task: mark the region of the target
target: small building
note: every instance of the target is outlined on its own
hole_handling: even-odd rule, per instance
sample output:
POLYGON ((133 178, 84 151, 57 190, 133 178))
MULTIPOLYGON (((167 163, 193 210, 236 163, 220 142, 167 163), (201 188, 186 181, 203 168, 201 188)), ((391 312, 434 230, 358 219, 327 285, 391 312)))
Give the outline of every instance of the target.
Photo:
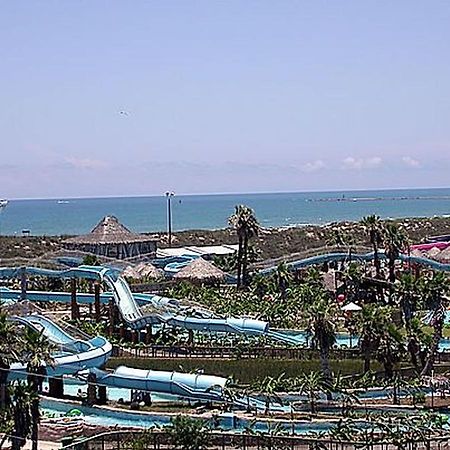
POLYGON ((132 232, 126 227, 114 216, 106 216, 97 224, 89 234, 74 237, 68 239, 63 242, 63 246, 69 250, 75 250, 89 253, 110 258, 123 259, 145 255, 152 257, 156 257, 157 245, 157 241, 153 236, 149 236, 132 232))

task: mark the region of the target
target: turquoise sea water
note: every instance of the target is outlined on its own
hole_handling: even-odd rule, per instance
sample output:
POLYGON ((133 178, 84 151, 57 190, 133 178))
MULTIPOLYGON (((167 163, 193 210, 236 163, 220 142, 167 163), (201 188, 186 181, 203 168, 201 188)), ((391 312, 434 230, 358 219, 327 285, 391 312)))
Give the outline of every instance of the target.
MULTIPOLYGON (((227 219, 236 204, 246 204, 254 209, 262 226, 283 226, 309 224, 318 224, 344 220, 358 220, 364 215, 377 214, 384 218, 437 216, 450 215, 450 188, 443 189, 422 189, 365 191, 289 193, 209 195, 177 195, 172 199, 173 223, 174 230, 197 229, 213 229, 222 228, 227 225, 227 219)), ((134 231, 143 232, 161 231, 166 229, 166 197, 154 197, 106 198, 37 200, 13 200, 0 214, 0 234, 21 234, 23 229, 28 229, 33 235, 79 234, 88 232, 105 215, 115 215, 126 225, 134 231)))

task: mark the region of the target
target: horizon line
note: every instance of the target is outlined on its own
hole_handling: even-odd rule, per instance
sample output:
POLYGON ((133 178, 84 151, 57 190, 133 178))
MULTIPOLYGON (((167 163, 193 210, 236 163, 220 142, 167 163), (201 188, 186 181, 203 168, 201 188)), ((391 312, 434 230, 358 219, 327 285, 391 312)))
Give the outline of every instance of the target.
MULTIPOLYGON (((295 194, 318 193, 325 193, 362 192, 396 191, 407 190, 411 191, 420 190, 435 190, 450 189, 450 186, 442 186, 438 187, 407 187, 385 188, 355 189, 325 189, 321 190, 283 191, 264 191, 242 192, 223 192, 201 193, 175 193, 175 196, 185 197, 202 196, 254 195, 283 194, 295 194)), ((51 200, 84 200, 126 198, 150 198, 165 197, 165 193, 159 194, 148 194, 115 195, 97 196, 78 196, 68 197, 64 196, 58 197, 21 197, 6 199, 9 201, 28 201, 51 200)))

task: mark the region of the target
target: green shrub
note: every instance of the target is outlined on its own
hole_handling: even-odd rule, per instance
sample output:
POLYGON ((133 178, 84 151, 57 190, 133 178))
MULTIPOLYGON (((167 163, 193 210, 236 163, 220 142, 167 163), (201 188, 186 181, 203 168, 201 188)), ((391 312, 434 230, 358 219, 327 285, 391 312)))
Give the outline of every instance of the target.
MULTIPOLYGON (((259 359, 223 360, 208 358, 203 358, 187 359, 175 358, 171 359, 165 358, 158 359, 138 358, 113 358, 108 359, 107 368, 115 368, 122 365, 145 369, 192 372, 198 369, 203 369, 206 374, 216 375, 226 377, 232 376, 241 383, 248 384, 259 378, 267 376, 277 377, 284 372, 287 377, 295 377, 303 373, 313 371, 320 370, 320 363, 318 359, 308 360, 289 360, 259 359)), ((355 359, 331 360, 331 367, 334 372, 339 372, 345 375, 360 373, 363 369, 363 362, 355 359)), ((374 370, 378 370, 380 366, 374 361, 373 366, 374 370)))

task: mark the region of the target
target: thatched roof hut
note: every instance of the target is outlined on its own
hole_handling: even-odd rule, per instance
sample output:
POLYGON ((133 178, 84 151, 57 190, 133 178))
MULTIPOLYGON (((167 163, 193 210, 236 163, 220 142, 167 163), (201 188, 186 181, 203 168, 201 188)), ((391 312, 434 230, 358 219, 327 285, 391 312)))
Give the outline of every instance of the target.
POLYGON ((411 251, 411 256, 419 257, 423 257, 426 256, 421 250, 416 248, 411 251))
POLYGON ((164 271, 155 267, 155 266, 150 263, 140 263, 134 268, 138 271, 142 278, 153 279, 160 279, 164 277, 164 271))
POLYGON ((225 273, 210 262, 207 261, 200 257, 200 258, 195 259, 190 263, 184 267, 177 273, 172 277, 177 280, 188 280, 193 282, 206 283, 215 283, 224 281, 226 277, 225 273))
POLYGON ((448 247, 441 251, 437 258, 440 262, 445 263, 450 263, 450 247, 448 247))
POLYGON ((430 258, 435 259, 440 255, 441 251, 438 247, 434 247, 427 251, 427 257, 430 258))
POLYGON ((72 250, 79 250, 97 255, 120 259, 124 259, 141 255, 155 255, 157 247, 156 241, 152 236, 148 236, 131 232, 128 228, 121 224, 115 216, 106 216, 95 226, 89 234, 68 239, 63 243, 65 248, 72 250))
POLYGON ((139 280, 143 277, 142 276, 139 271, 135 268, 131 266, 127 266, 122 272, 122 275, 123 277, 135 280, 139 280))

